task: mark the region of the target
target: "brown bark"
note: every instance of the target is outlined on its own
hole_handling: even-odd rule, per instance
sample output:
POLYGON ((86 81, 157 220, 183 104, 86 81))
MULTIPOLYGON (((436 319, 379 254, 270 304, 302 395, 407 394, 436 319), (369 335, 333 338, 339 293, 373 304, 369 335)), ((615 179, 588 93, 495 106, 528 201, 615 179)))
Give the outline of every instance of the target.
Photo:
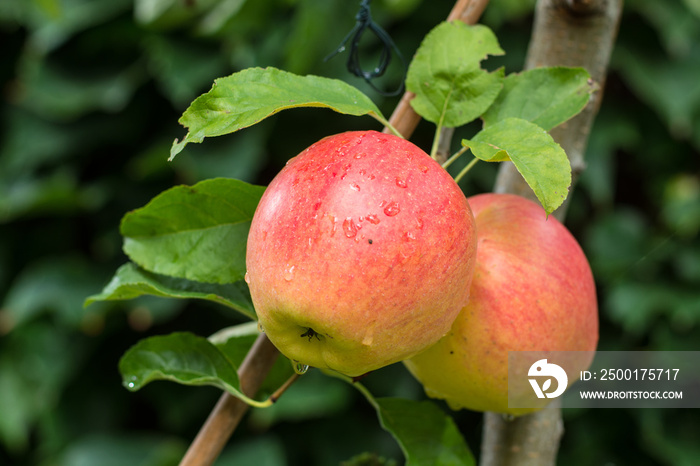
MULTIPOLYGON (((550 131, 553 137, 567 153, 572 166, 572 189, 578 175, 585 168, 584 155, 590 131, 601 101, 607 68, 617 31, 623 0, 539 0, 537 4, 533 33, 527 55, 526 68, 561 65, 582 67, 588 70, 593 80, 597 82, 600 88, 583 111, 571 120, 550 131)), ((560 440, 564 430, 559 403, 552 403, 542 411, 510 420, 496 413, 485 413, 480 466, 546 466, 555 464, 560 440)), ((535 200, 535 195, 511 163, 505 163, 500 167, 494 191, 513 193, 535 200)), ((563 221, 568 201, 553 214, 563 221)))

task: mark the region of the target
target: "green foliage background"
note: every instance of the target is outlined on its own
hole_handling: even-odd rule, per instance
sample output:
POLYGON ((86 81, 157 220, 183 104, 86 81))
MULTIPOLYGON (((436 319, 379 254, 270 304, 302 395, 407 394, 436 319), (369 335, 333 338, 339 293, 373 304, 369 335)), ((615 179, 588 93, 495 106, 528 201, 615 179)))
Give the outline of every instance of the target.
MULTIPOLYGON (((117 367, 120 356, 142 337, 186 330, 205 336, 245 319, 221 305, 155 298, 81 306, 87 296, 99 292, 125 260, 118 228, 121 217, 171 186, 221 175, 266 185, 286 160, 322 136, 350 129, 380 129, 374 119, 350 117, 319 109, 294 109, 236 134, 190 146, 172 162, 166 162, 173 139, 185 135, 177 120, 192 99, 209 89, 214 79, 251 66, 273 66, 293 72, 344 79, 368 93, 388 116, 399 99, 379 96, 345 70, 345 54, 324 63, 323 59, 352 27, 359 2, 306 0, 4 0, 0 4, 0 458, 0 465, 123 465, 156 466, 176 464, 218 397, 216 389, 155 383, 134 394, 122 388, 117 367)), ((603 104, 588 147, 586 171, 573 195, 567 224, 581 242, 593 266, 600 295, 601 349, 700 350, 700 4, 695 0, 627 0, 603 104)), ((342 382, 311 372, 303 377, 273 409, 252 411, 217 464, 337 464, 363 452, 400 461, 400 449, 378 424, 373 408, 342 382)), ((564 411, 566 426, 559 464, 694 465, 700 457, 698 410, 647 410, 564 411)), ((424 35, 449 14, 451 0, 375 0, 373 17, 388 30, 406 57, 411 57, 424 35)), ((492 0, 482 21, 495 30, 506 56, 489 58, 489 66, 518 71, 522 66, 532 23, 533 1, 492 0)), ((365 384, 377 395, 423 399, 422 390, 399 364, 370 375, 365 384)), ((496 167, 481 163, 461 185, 467 194, 491 190, 496 167)), ((463 411, 453 415, 473 450, 478 453, 482 415, 463 411)), ((428 150, 433 126, 422 122, 412 140, 428 150)), ((395 89, 401 70, 395 65, 380 86, 395 89)), ((474 135, 474 127, 460 128, 454 142, 474 135)))

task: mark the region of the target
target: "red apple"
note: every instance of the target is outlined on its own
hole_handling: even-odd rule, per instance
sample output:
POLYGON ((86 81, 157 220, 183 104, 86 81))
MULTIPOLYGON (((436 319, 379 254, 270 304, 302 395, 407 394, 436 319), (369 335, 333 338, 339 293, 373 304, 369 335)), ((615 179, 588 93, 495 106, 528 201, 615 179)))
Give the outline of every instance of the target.
MULTIPOLYGON (((508 409, 508 351, 595 351, 598 338, 597 301, 593 277, 587 260, 577 241, 563 225, 553 217, 548 218, 540 205, 518 196, 505 194, 482 194, 468 199, 476 220, 478 240, 476 265, 469 302, 456 319, 450 332, 433 347, 405 362, 409 370, 423 385, 429 396, 446 400, 453 409, 464 408, 522 415, 530 409, 508 409)), ((587 369, 593 354, 574 363, 574 370, 587 369)))
POLYGON ((476 240, 473 216, 462 191, 443 168, 415 145, 397 136, 371 131, 342 133, 322 139, 291 159, 270 184, 263 196, 252 220, 247 247, 247 279, 259 322, 271 341, 287 357, 304 365, 329 369, 351 376, 357 376, 414 355, 433 344, 448 332, 456 316, 467 301, 473 272, 476 240))

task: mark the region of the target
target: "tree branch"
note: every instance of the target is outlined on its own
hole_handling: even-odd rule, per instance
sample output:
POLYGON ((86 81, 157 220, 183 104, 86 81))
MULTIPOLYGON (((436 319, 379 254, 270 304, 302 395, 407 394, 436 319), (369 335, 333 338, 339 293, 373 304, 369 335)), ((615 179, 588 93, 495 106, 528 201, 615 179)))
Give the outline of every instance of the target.
MULTIPOLYGON (((202 427, 180 463, 180 466, 208 466, 213 464, 239 423, 249 406, 239 399, 225 392, 219 400, 202 427)), ((249 351, 238 371, 241 387, 244 394, 252 396, 256 393, 278 357, 279 353, 264 333, 261 333, 249 351)))
MULTIPOLYGON (((551 131, 553 137, 567 153, 572 166, 572 190, 577 177, 584 168, 584 154, 592 125, 601 102, 607 68, 617 32, 622 6, 622 0, 538 0, 534 26, 526 62, 526 69, 544 66, 577 66, 586 68, 600 88, 593 96, 584 110, 574 118, 551 131)), ((560 439, 564 431, 559 402, 554 402, 540 412, 509 420, 496 413, 485 413, 480 466, 543 466, 555 464, 560 439)), ((501 163, 494 191, 518 194, 536 201, 535 195, 511 163, 501 163)), ((566 202, 553 215, 563 221, 568 204, 569 195, 566 202)))

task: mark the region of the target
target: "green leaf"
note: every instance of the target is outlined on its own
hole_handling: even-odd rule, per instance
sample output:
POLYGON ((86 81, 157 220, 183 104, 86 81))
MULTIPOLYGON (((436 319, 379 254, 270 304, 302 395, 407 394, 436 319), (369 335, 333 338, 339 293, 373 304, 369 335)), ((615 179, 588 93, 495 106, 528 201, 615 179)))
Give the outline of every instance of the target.
POLYGON ((343 81, 315 76, 301 76, 273 68, 250 68, 216 80, 210 91, 194 100, 178 121, 189 130, 182 142, 175 141, 171 150, 171 160, 190 142, 200 143, 206 137, 225 135, 250 126, 282 110, 300 107, 318 107, 329 108, 340 113, 358 116, 369 115, 381 122, 386 123, 379 109, 365 94, 343 81))
POLYGON ((464 139, 461 144, 469 147, 474 155, 481 160, 493 162, 500 161, 511 161, 534 192, 548 215, 561 205, 568 194, 568 189, 571 183, 571 167, 565 152, 544 129, 533 123, 517 118, 506 118, 482 130, 471 140, 464 139))
POLYGON ((476 464, 473 456, 452 418, 442 411, 437 405, 430 401, 417 402, 412 400, 396 398, 378 398, 376 402, 378 415, 383 428, 390 432, 396 439, 405 455, 407 465, 415 466, 452 465, 456 466, 460 465, 467 466, 476 464))
POLYGON ((459 466, 475 466, 474 457, 452 418, 443 411, 432 400, 418 401, 400 398, 375 398, 366 387, 350 378, 332 371, 323 371, 328 375, 345 381, 360 391, 376 411, 382 427, 394 437, 403 451, 408 466, 438 466, 442 465, 459 466))
POLYGON ((463 125, 477 118, 489 108, 501 90, 504 72, 503 68, 490 73, 480 68, 480 63, 488 55, 500 55, 504 53, 492 31, 483 25, 470 26, 458 21, 449 23, 444 22, 432 30, 426 37, 417 51, 408 71, 406 83, 407 90, 417 95, 410 102, 415 111, 424 118, 441 126, 454 127, 463 125))
POLYGON ((596 88, 587 71, 582 68, 551 67, 534 69, 518 74, 511 74, 505 78, 503 89, 493 104, 482 117, 486 127, 506 118, 514 117, 531 121, 548 131, 579 113, 587 104, 592 93, 596 88))
POLYGON ((254 308, 245 282, 241 281, 224 285, 208 284, 154 274, 144 270, 132 263, 127 263, 119 268, 110 282, 101 293, 88 297, 85 301, 85 307, 97 301, 125 300, 132 299, 145 295, 149 295, 167 298, 192 299, 202 299, 218 303, 236 310, 252 319, 256 318, 254 308))
POLYGON ((125 387, 134 392, 154 380, 167 380, 190 386, 214 386, 226 391, 252 406, 263 407, 268 406, 271 402, 258 402, 244 395, 241 391, 236 365, 215 345, 205 338, 185 332, 181 332, 163 336, 154 336, 140 341, 125 353, 118 364, 125 387))
POLYGON ((265 188, 248 184, 238 180, 218 178, 200 182, 191 187, 183 186, 174 187, 158 195, 145 206, 125 215, 121 223, 121 232, 124 237, 124 252, 136 263, 148 271, 168 276, 209 283, 233 283, 243 280, 245 272, 245 256, 247 237, 252 218, 260 198, 265 188))

